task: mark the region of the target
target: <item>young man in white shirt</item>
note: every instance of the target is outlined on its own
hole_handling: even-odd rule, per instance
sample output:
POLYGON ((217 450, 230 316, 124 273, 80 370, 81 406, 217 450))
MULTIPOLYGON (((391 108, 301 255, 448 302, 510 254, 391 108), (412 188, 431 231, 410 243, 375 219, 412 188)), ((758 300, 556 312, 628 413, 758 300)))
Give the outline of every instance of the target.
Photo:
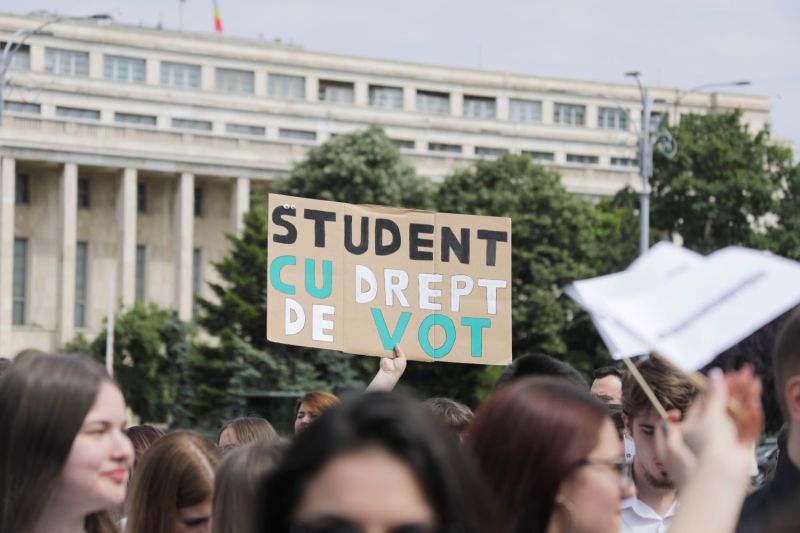
MULTIPOLYGON (((634 377, 628 371, 623 379, 623 417, 626 435, 635 443, 636 451, 633 461, 633 475, 637 495, 624 501, 621 509, 620 532, 625 533, 665 533, 678 507, 678 493, 674 482, 665 466, 657 457, 654 433, 661 430, 662 419, 634 377)), ((684 375, 655 358, 650 358, 637 365, 640 372, 666 410, 679 410, 682 416, 690 406, 698 391, 684 375)))

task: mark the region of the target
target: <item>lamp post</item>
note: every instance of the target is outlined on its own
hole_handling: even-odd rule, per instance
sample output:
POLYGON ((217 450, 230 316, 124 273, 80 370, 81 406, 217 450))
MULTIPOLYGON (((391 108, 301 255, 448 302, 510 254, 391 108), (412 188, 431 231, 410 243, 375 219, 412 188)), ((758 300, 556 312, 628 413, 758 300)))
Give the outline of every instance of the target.
POLYGON ((737 80, 739 81, 710 83, 702 84, 685 91, 677 90, 676 94, 676 98, 673 104, 673 116, 677 121, 678 117, 678 106, 685 97, 689 95, 706 89, 728 87, 739 87, 751 85, 751 81, 747 80, 737 80))
POLYGON ((90 16, 80 17, 71 17, 57 16, 44 22, 32 29, 22 29, 18 30, 9 38, 4 47, 0 59, 0 127, 3 125, 5 89, 8 82, 7 77, 7 73, 14 56, 25 43, 30 36, 41 33, 44 28, 55 23, 68 20, 108 20, 112 18, 109 14, 95 14, 90 16))
MULTIPOLYGON (((637 70, 624 73, 628 77, 633 77, 636 81, 640 91, 642 109, 641 124, 641 132, 639 146, 639 165, 642 182, 642 189, 640 195, 640 255, 646 253, 649 247, 650 183, 653 170, 653 138, 651 130, 651 115, 653 100, 648 90, 641 82, 640 78, 641 74, 637 70)), ((747 86, 752 83, 746 79, 732 82, 722 82, 703 84, 686 91, 678 91, 676 99, 673 105, 674 114, 677 114, 677 109, 680 102, 685 96, 705 89, 721 87, 740 86, 747 86)), ((661 151, 670 157, 677 151, 677 143, 669 132, 659 123, 659 130, 655 138, 661 151)))

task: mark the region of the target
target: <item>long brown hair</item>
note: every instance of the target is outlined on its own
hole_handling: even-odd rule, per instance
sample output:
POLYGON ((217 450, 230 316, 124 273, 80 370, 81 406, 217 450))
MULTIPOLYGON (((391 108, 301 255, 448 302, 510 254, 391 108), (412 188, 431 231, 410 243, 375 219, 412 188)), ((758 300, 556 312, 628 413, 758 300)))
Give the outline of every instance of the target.
POLYGON ((244 417, 234 419, 226 423, 219 431, 217 438, 218 443, 222 434, 227 428, 231 428, 239 445, 247 444, 251 442, 260 441, 270 442, 279 440, 279 436, 273 426, 266 419, 257 417, 244 417))
POLYGON ((127 533, 172 533, 178 509, 199 504, 212 497, 215 472, 219 462, 218 450, 214 444, 198 434, 188 431, 176 431, 156 441, 143 455, 133 474, 127 506, 127 533))
POLYGON ((212 533, 256 533, 256 513, 259 489, 267 473, 271 471, 281 458, 285 448, 278 442, 256 441, 237 448, 226 454, 220 465, 215 482, 213 508, 212 533))
MULTIPOLYGON (((101 384, 111 380, 102 367, 88 358, 75 355, 34 353, 17 357, 0 379, 0 477, 0 532, 25 532, 34 527, 42 509, 46 506, 70 452, 74 440, 94 402, 101 384)), ((107 513, 103 511, 86 517, 85 526, 88 533, 102 533, 117 531, 107 513)))
POLYGON ((609 419, 605 406, 586 392, 568 383, 547 378, 523 378, 500 389, 479 409, 469 429, 467 442, 474 452, 491 493, 495 495, 498 508, 506 526, 500 531, 541 533, 545 532, 554 508, 556 495, 560 484, 598 443, 600 430, 604 421, 609 419))

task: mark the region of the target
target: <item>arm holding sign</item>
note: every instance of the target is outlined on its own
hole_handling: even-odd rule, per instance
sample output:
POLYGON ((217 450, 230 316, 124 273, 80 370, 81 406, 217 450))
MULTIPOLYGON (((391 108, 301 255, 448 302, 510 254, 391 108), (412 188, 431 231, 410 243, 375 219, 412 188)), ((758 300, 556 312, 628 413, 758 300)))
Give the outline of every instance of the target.
POLYGON ((381 358, 379 370, 366 390, 371 391, 381 390, 390 391, 396 386, 405 370, 407 363, 406 357, 398 344, 394 347, 395 358, 381 358))
POLYGON ((657 432, 657 444, 670 472, 674 472, 681 492, 681 505, 670 528, 671 533, 720 533, 733 531, 749 485, 750 468, 753 457, 753 447, 760 434, 763 414, 760 402, 761 383, 747 367, 725 377, 718 371, 711 373, 708 391, 689 411, 682 425, 678 425, 676 416, 672 413, 661 432, 657 432), (741 411, 734 417, 726 405, 733 399, 741 406, 741 411))

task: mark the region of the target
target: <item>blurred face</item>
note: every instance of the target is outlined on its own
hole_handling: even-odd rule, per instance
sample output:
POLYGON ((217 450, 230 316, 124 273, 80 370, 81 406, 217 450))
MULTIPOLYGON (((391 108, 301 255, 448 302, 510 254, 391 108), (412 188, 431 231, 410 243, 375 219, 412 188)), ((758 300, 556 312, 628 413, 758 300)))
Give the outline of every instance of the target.
POLYGON ((364 533, 395 533, 403 531, 413 531, 417 533, 435 532, 437 527, 436 517, 412 471, 409 467, 380 448, 371 448, 337 457, 329 461, 317 475, 308 483, 293 518, 298 531, 318 531, 343 530, 364 533))
POLYGON ((296 436, 304 429, 315 419, 320 416, 319 412, 311 409, 307 404, 301 403, 298 409, 294 427, 296 436))
POLYGON ((210 498, 197 505, 180 508, 179 507, 175 522, 174 533, 210 533, 211 529, 212 499, 210 498))
POLYGON ((127 423, 124 400, 118 387, 105 380, 100 386, 94 403, 87 414, 81 427, 73 442, 69 455, 61 473, 54 496, 55 500, 85 514, 94 512, 122 504, 125 498, 127 484, 134 457, 132 445, 125 432, 127 423))
POLYGON ((224 453, 236 447, 240 444, 237 439, 234 431, 231 426, 225 428, 220 435, 218 445, 222 452, 224 453))
POLYGON ((557 504, 553 519, 561 515, 562 523, 566 524, 563 528, 579 533, 616 533, 619 529, 619 517, 621 500, 634 495, 632 483, 622 481, 618 467, 614 463, 624 461, 624 450, 612 421, 605 421, 601 427, 598 444, 586 457, 588 463, 574 471, 562 484, 557 495, 557 504))
POLYGON ((658 414, 652 408, 632 418, 624 417, 626 430, 631 439, 635 442, 636 450, 633 466, 635 480, 638 487, 643 490, 643 483, 654 489, 670 490, 675 488, 674 482, 670 477, 665 466, 657 457, 654 434, 659 428, 662 422, 658 414))
POLYGON ((595 379, 591 387, 591 394, 593 395, 608 405, 621 405, 622 391, 622 385, 621 380, 616 376, 610 375, 597 379, 595 379))

